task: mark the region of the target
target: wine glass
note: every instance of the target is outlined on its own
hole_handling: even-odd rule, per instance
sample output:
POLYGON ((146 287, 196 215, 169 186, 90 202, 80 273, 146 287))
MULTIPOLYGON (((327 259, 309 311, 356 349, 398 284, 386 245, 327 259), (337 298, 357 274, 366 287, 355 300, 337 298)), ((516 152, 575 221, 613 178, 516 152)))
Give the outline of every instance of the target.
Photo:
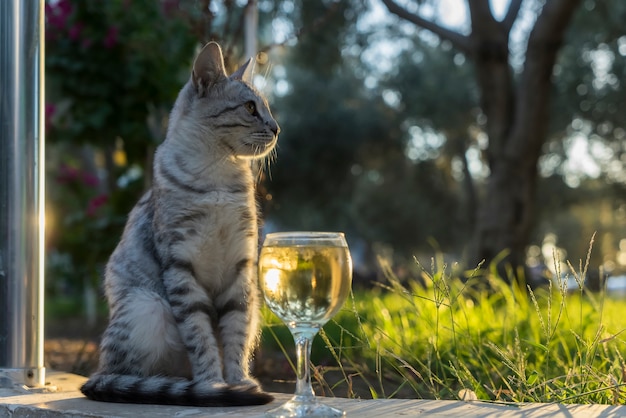
POLYGON ((343 233, 331 232, 282 232, 267 234, 261 250, 259 262, 259 279, 266 303, 273 312, 287 325, 295 340, 297 360, 296 370, 297 378, 295 395, 284 404, 267 412, 268 417, 301 417, 306 416, 329 417, 344 417, 345 412, 321 403, 316 398, 311 385, 309 362, 312 340, 322 326, 339 311, 350 291, 352 278, 352 262, 347 244, 343 233))

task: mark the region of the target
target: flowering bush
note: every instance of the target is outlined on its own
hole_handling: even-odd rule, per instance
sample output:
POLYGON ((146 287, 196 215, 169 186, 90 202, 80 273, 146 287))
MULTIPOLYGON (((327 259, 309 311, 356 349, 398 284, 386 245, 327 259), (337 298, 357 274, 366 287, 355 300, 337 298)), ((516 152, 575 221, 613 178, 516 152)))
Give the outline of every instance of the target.
POLYGON ((55 127, 63 131, 49 133, 51 141, 59 140, 96 145, 105 149, 113 149, 116 138, 122 138, 130 162, 143 162, 146 145, 157 140, 146 123, 153 109, 169 109, 183 80, 187 77, 195 41, 189 34, 184 22, 157 0, 113 0, 104 2, 97 0, 61 0, 46 4, 47 27, 46 32, 46 68, 49 87, 48 95, 53 104, 55 127))
POLYGON ((150 176, 145 167, 157 144, 163 139, 168 112, 181 85, 188 76, 196 40, 190 32, 175 0, 54 0, 46 3, 46 131, 48 147, 47 158, 47 282, 49 294, 81 294, 85 287, 95 287, 101 274, 102 266, 118 240, 128 212, 144 189, 150 176))
POLYGON ((63 163, 55 169, 57 175, 49 177, 47 183, 49 191, 56 191, 49 194, 47 201, 47 222, 48 242, 46 259, 48 264, 47 281, 49 295, 55 296, 61 293, 67 296, 77 295, 86 286, 95 286, 100 266, 114 244, 113 239, 122 221, 113 211, 114 207, 109 204, 109 195, 101 192, 100 181, 92 172, 63 163))

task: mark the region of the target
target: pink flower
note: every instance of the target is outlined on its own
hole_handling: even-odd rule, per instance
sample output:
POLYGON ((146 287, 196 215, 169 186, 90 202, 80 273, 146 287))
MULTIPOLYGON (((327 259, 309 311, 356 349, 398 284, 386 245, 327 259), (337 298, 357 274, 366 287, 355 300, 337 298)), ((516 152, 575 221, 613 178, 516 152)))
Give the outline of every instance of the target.
POLYGON ((59 0, 56 6, 60 11, 63 15, 67 17, 72 11, 73 8, 70 0, 59 0))
POLYGON ((81 34, 83 30, 84 24, 81 22, 77 22, 69 29, 68 34, 69 38, 73 41, 77 41, 80 37, 81 34))
POLYGON ((73 8, 71 2, 68 0, 59 0, 56 4, 52 5, 49 3, 45 5, 45 14, 47 21, 48 26, 56 29, 60 29, 65 27, 68 19, 71 13, 73 8))
POLYGON ((63 164, 59 167, 59 171, 57 177, 57 181, 62 184, 70 183, 76 181, 79 177, 80 171, 76 168, 72 167, 65 164, 63 164))
POLYGON ((52 118, 56 110, 56 106, 54 104, 50 103, 46 103, 45 106, 45 129, 47 130, 51 127, 52 123, 52 118))
POLYGON ((58 36, 60 29, 65 29, 67 25, 68 19, 72 12, 73 6, 69 0, 60 0, 54 4, 48 3, 45 5, 46 27, 46 35, 49 40, 55 40, 58 36))
POLYGON ((162 3, 162 8, 164 15, 168 16, 172 16, 179 8, 179 0, 164 0, 162 3))
POLYGON ((91 173, 87 172, 83 172, 82 175, 82 180, 85 185, 91 187, 95 187, 99 184, 99 180, 98 177, 91 173))
POLYGON ((114 26, 110 26, 108 30, 105 38, 103 42, 105 48, 110 49, 117 43, 118 39, 118 28, 114 26))
POLYGON ((95 216, 98 209, 105 205, 107 202, 109 197, 105 194, 101 194, 91 199, 88 203, 88 205, 86 211, 87 216, 91 217, 95 216))

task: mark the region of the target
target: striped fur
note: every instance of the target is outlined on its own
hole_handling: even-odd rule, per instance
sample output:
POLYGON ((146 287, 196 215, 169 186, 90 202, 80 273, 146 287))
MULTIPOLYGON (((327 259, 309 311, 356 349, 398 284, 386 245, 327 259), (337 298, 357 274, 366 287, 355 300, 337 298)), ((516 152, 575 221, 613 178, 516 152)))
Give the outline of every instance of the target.
POLYGON ((194 64, 191 78, 181 91, 171 114, 167 137, 155 153, 153 187, 144 195, 131 212, 120 242, 110 258, 105 271, 104 286, 110 309, 109 324, 102 337, 99 368, 81 389, 88 398, 101 401, 192 405, 201 406, 261 404, 272 400, 249 374, 249 364, 258 334, 258 294, 256 278, 257 246, 257 215, 251 159, 264 158, 273 151, 279 130, 266 102, 250 85, 250 61, 229 77, 225 73, 221 49, 216 43, 210 43, 200 52, 194 64))

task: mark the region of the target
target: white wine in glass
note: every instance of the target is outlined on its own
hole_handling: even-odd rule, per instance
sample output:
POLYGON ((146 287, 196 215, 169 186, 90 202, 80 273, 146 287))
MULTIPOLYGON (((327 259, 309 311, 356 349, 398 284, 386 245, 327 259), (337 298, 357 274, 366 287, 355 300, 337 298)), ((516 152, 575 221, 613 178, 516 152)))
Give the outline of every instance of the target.
POLYGON ((312 389, 309 366, 309 360, 312 340, 322 326, 337 313, 344 303, 350 291, 352 278, 352 263, 348 247, 343 233, 329 232, 284 232, 267 234, 261 252, 259 262, 259 276, 261 288, 268 307, 288 326, 295 340, 297 360, 296 370, 297 378, 295 395, 284 404, 268 412, 266 416, 277 417, 302 417, 306 416, 329 417, 340 417, 346 414, 342 411, 319 402, 312 389))

